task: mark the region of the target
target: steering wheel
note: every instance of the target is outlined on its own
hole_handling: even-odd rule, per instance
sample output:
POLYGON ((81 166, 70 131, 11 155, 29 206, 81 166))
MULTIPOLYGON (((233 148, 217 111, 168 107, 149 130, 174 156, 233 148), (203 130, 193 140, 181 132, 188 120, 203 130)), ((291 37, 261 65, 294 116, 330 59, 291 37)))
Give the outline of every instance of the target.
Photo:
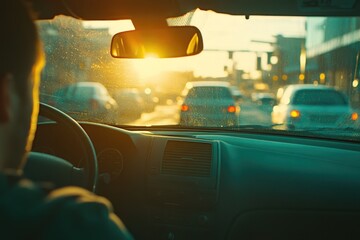
POLYGON ((58 186, 74 185, 83 187, 90 191, 95 192, 96 190, 98 175, 97 156, 92 142, 87 134, 81 126, 71 117, 65 113, 49 105, 42 103, 40 103, 39 115, 55 122, 63 127, 67 128, 71 134, 68 138, 77 137, 85 159, 83 168, 77 168, 67 161, 59 157, 43 153, 35 152, 31 152, 28 157, 28 160, 24 168, 24 176, 34 181, 49 181, 54 183, 58 186))

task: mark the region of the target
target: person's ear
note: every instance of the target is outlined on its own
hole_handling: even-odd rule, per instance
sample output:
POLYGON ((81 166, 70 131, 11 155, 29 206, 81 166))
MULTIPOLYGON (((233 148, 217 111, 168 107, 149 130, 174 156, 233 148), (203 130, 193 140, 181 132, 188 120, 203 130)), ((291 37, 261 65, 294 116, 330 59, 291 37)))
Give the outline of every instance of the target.
POLYGON ((12 75, 10 74, 2 74, 4 75, 0 75, 0 123, 5 123, 9 121, 10 115, 10 81, 12 77, 12 75))

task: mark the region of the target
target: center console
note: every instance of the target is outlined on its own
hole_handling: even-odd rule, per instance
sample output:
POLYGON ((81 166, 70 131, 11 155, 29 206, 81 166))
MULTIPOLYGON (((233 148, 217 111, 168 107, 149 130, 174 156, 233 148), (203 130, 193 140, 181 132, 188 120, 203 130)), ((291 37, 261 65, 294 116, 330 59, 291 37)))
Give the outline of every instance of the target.
POLYGON ((176 138, 163 138, 154 138, 152 142, 153 146, 152 150, 149 155, 147 170, 147 196, 149 204, 147 208, 147 220, 149 228, 149 239, 215 239, 214 232, 216 213, 216 205, 218 197, 219 175, 220 170, 219 143, 215 141, 193 140, 187 140, 176 138))

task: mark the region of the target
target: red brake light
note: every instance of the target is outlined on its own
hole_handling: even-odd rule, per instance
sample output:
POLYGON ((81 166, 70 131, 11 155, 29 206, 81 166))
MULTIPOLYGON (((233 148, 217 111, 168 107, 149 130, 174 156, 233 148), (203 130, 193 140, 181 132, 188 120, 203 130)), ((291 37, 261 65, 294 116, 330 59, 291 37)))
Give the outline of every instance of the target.
POLYGON ((182 105, 181 106, 181 111, 185 112, 189 110, 189 106, 185 104, 184 104, 182 105))
POLYGON ((358 117, 358 113, 354 112, 353 114, 352 112, 351 119, 351 120, 355 121, 358 120, 359 116, 358 117))
POLYGON ((300 116, 300 111, 296 110, 292 110, 290 113, 290 116, 293 118, 299 118, 300 116))
POLYGON ((227 109, 228 112, 231 113, 235 113, 236 111, 236 107, 234 106, 229 106, 227 109))

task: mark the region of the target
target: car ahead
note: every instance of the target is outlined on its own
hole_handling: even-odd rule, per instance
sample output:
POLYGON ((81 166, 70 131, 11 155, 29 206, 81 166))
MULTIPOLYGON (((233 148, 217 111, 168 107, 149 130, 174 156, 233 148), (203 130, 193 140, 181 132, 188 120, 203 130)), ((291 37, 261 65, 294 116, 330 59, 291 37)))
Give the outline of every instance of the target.
MULTIPOLYGON (((360 86, 353 73, 359 46, 360 1, 283 0, 231 0, 227 1, 211 0, 204 1, 192 0, 66 0, 61 1, 27 0, 33 6, 45 52, 47 63, 42 75, 41 92, 46 94, 74 79, 95 79, 112 89, 133 88, 148 92, 151 113, 143 114, 142 118, 129 124, 114 124, 105 118, 80 122, 82 134, 87 133, 88 137, 78 139, 79 131, 67 128, 68 124, 45 122, 38 125, 33 151, 40 152, 45 160, 34 166, 35 180, 52 181, 59 186, 68 175, 62 171, 65 164, 78 167, 70 169, 73 174, 67 185, 79 185, 74 170, 80 168, 87 174, 98 167, 84 182, 95 183, 97 193, 109 199, 118 215, 136 239, 204 239, 208 240, 265 239, 360 239, 360 126, 343 129, 333 127, 324 129, 322 125, 306 130, 275 127, 254 102, 244 101, 241 107, 241 121, 238 126, 203 125, 191 126, 179 124, 179 106, 175 104, 152 103, 151 88, 155 96, 158 89, 179 95, 188 81, 219 80, 240 87, 249 97, 252 92, 275 92, 281 86, 293 84, 306 84, 331 85, 346 93, 354 109, 358 111, 360 106, 360 86), (119 32, 148 30, 147 39, 160 39, 160 50, 177 50, 179 44, 164 46, 165 35, 157 30, 163 26, 197 26, 201 32, 204 44, 204 51, 196 56, 166 59, 157 57, 156 52, 141 59, 116 59, 111 57, 111 38, 119 32), (55 160, 44 153, 54 155, 66 162, 58 168, 55 160)), ((212 107, 214 101, 203 100, 203 108, 212 107)), ((196 34, 192 46, 199 46, 196 34)), ((176 39, 181 40, 185 34, 179 34, 176 39)), ((32 169, 30 162, 26 170, 32 169)))
POLYGON ((346 96, 334 88, 326 86, 304 85, 292 85, 287 87, 278 105, 274 106, 272 113, 272 122, 275 124, 283 124, 290 128, 308 128, 312 129, 317 128, 343 128, 354 127, 358 119, 358 114, 353 111, 346 96))
POLYGON ((256 103, 260 106, 265 107, 265 108, 270 106, 271 108, 275 105, 276 101, 275 99, 275 95, 271 93, 259 93, 256 99, 256 103))
POLYGON ((232 95, 229 83, 216 81, 200 81, 198 82, 191 82, 187 83, 185 88, 183 91, 183 101, 181 102, 180 113, 180 125, 187 126, 234 126, 238 125, 240 108, 235 101, 232 95))
POLYGON ((113 97, 117 103, 118 106, 117 111, 120 117, 122 122, 134 120, 140 118, 145 108, 144 101, 141 96, 139 90, 134 88, 128 88, 126 89, 121 89, 115 90, 112 94, 113 97))
POLYGON ((234 86, 232 86, 230 87, 233 97, 237 103, 241 103, 244 99, 244 93, 243 95, 242 91, 240 91, 238 87, 234 86))
POLYGON ((114 112, 118 107, 117 103, 110 95, 108 91, 104 85, 100 83, 96 82, 79 82, 72 84, 68 85, 55 91, 51 100, 50 99, 50 104, 63 111, 71 116, 77 120, 96 121, 102 121, 102 119, 106 119, 110 122, 114 122, 117 117, 114 112))
POLYGON ((143 100, 144 106, 144 112, 148 112, 146 113, 152 112, 154 111, 157 104, 158 104, 159 100, 158 98, 154 96, 152 89, 148 88, 143 89, 145 90, 140 90, 140 95, 143 100))

